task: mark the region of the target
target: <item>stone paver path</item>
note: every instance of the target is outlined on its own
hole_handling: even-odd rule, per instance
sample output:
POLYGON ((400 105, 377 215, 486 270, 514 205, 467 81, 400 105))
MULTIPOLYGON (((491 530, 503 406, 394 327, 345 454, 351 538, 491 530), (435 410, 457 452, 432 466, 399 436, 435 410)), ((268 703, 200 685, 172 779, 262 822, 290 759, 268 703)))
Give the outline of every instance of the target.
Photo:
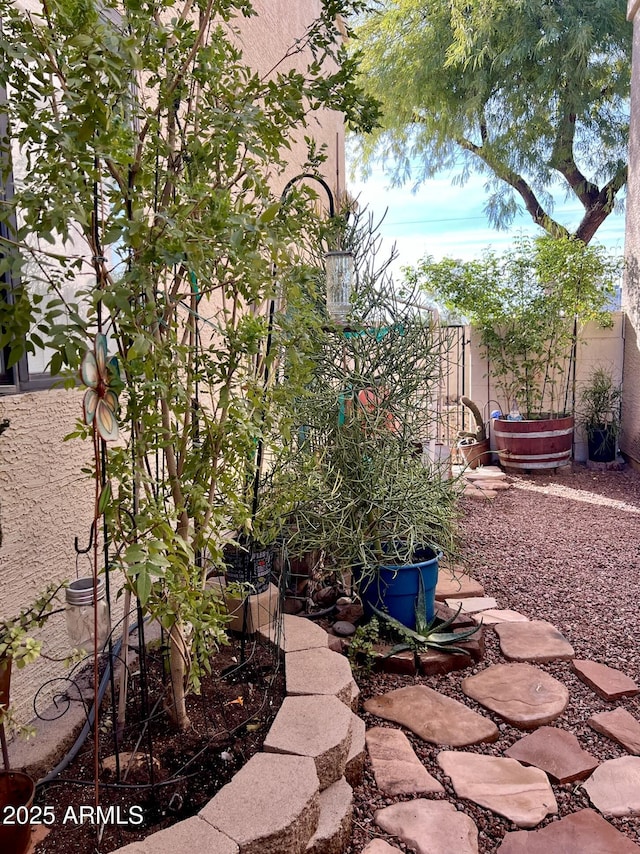
POLYGON ((556 799, 546 774, 538 768, 524 766, 512 759, 463 752, 443 751, 438 754, 438 763, 450 779, 458 797, 468 799, 508 819, 520 827, 529 828, 539 824, 547 815, 557 813, 556 799))
MULTIPOLYGON (((640 815, 640 756, 627 755, 598 764, 598 759, 583 749, 576 735, 558 726, 545 726, 562 715, 570 699, 566 685, 530 662, 557 661, 583 681, 603 700, 622 703, 640 693, 640 688, 626 673, 587 659, 575 659, 570 641, 552 624, 506 608, 502 609, 471 576, 457 569, 441 571, 438 587, 438 606, 446 616, 462 606, 458 621, 481 622, 496 631, 506 663, 489 666, 461 680, 462 692, 513 726, 534 730, 506 748, 504 758, 482 754, 482 743, 495 741, 499 733, 493 721, 459 702, 424 685, 410 685, 367 700, 365 711, 404 727, 434 745, 456 747, 479 745, 476 752, 442 749, 437 756, 444 783, 449 776, 457 799, 467 800, 507 818, 523 829, 545 822, 543 828, 507 832, 494 852, 505 854, 640 854, 640 846, 604 818, 640 815), (549 779, 566 786, 579 780, 595 809, 582 809, 550 822, 559 809, 549 779)), ((367 731, 367 743, 376 782, 383 795, 434 794, 434 799, 419 797, 390 805, 375 812, 374 825, 418 854, 478 854, 478 827, 454 798, 442 799, 443 787, 425 769, 401 731, 377 726, 367 731)), ((640 754, 640 721, 621 705, 611 710, 597 713, 586 721, 592 729, 618 742, 629 754, 640 754)), ((466 474, 477 496, 494 495, 495 478, 505 474, 485 467, 466 474)), ((379 837, 370 841, 360 854, 396 854, 402 849, 379 837)), ((425 666, 423 673, 438 676, 438 668, 425 666)))
POLYGON ((547 662, 559 659, 570 659, 574 657, 574 651, 571 645, 555 626, 545 621, 536 620, 520 622, 504 622, 496 624, 494 628, 499 637, 501 650, 506 659, 516 661, 541 662, 547 662))
POLYGON ((418 854, 478 854, 478 833, 476 825, 471 818, 456 809, 453 804, 443 801, 430 801, 423 799, 417 799, 409 802, 398 803, 376 812, 375 823, 384 830, 400 839, 418 854))
POLYGON ((392 845, 380 838, 376 838, 366 845, 360 854, 402 854, 402 850, 392 845))
POLYGON ((460 608, 461 612, 468 614, 480 611, 497 608, 497 603, 494 597, 483 596, 485 597, 466 597, 462 598, 458 597, 447 598, 445 602, 447 606, 456 611, 460 608))
POLYGON ((416 755, 407 738, 400 730, 390 728, 376 727, 368 730, 366 734, 366 742, 376 783, 379 789, 386 794, 391 795, 444 793, 444 788, 441 783, 428 773, 416 755))
POLYGON ((484 597, 484 589, 481 584, 466 573, 461 568, 457 567, 452 570, 447 568, 443 568, 439 570, 436 590, 436 600, 443 601, 448 598, 453 598, 484 597))
POLYGON ((551 722, 561 715, 568 703, 569 693, 565 686, 541 669, 529 664, 501 664, 489 667, 477 674, 464 679, 460 685, 464 693, 487 708, 497 713, 509 723, 520 728, 529 729, 551 722))
POLYGON ((630 677, 618 670, 594 661, 577 659, 573 661, 573 667, 580 679, 588 685, 602 698, 609 701, 614 701, 634 696, 640 693, 640 689, 630 677))
POLYGON ((396 689, 384 695, 366 701, 364 707, 366 711, 377 716, 400 724, 413 732, 425 741, 436 744, 459 747, 477 744, 484 741, 495 741, 498 737, 498 728, 492 721, 459 702, 423 685, 415 685, 396 689))
POLYGON ((617 709, 597 714, 588 719, 587 723, 596 731, 612 739, 620 744, 631 754, 640 754, 640 722, 624 708, 617 709))
POLYGON ((477 623, 482 623, 485 625, 493 625, 504 622, 527 622, 529 618, 517 611, 510 609, 488 609, 471 615, 472 619, 477 623))
POLYGON ((578 740, 572 733, 556 727, 542 726, 530 734, 517 741, 505 751, 505 755, 525 764, 540 768, 556 781, 560 783, 567 783, 584 779, 600 764, 596 758, 581 748, 578 740))
POLYGON ((610 824, 595 811, 588 809, 583 809, 537 830, 510 832, 506 834, 498 850, 498 854, 640 854, 640 848, 610 824))
POLYGON ((604 762, 596 769, 591 777, 582 785, 587 792, 592 803, 604 816, 612 816, 640 815, 640 757, 624 756, 604 762))

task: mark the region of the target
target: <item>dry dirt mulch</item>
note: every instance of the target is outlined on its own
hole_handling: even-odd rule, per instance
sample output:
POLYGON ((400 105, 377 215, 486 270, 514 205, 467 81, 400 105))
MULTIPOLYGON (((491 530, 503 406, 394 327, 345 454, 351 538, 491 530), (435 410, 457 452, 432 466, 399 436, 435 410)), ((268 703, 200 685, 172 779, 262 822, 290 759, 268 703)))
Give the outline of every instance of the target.
MULTIPOLYGON (((488 501, 464 499, 462 526, 464 563, 500 606, 515 609, 534 619, 544 619, 554 624, 572 644, 577 658, 592 659, 624 671, 640 684, 640 472, 600 472, 576 465, 572 473, 513 477, 513 488, 488 501)), ((470 751, 497 756, 527 733, 511 726, 464 695, 460 689, 461 679, 490 665, 503 662, 495 632, 487 628, 487 652, 481 665, 441 677, 412 677, 378 674, 358 678, 362 700, 408 684, 426 684, 494 719, 500 730, 500 739, 494 743, 465 748, 470 751)), ((567 709, 552 725, 573 731, 584 748, 602 761, 627 754, 623 748, 587 726, 589 716, 621 705, 640 719, 640 698, 611 703, 601 699, 572 673, 570 662, 562 661, 539 665, 566 685, 571 696, 567 709)), ((438 747, 425 743, 407 731, 411 744, 428 771, 444 785, 446 792, 443 796, 469 815, 479 828, 479 854, 496 852, 506 832, 519 829, 510 822, 470 802, 458 800, 448 779, 437 764, 438 747)), ((374 826, 375 810, 411 797, 387 798, 379 792, 367 763, 364 783, 355 790, 355 817, 351 844, 343 854, 359 854, 371 838, 382 837, 405 852, 411 850, 374 826)), ((578 784, 552 784, 559 810, 557 818, 591 805, 585 791, 578 784)), ((640 817, 608 819, 617 828, 640 846, 640 817)), ((360 710, 368 726, 391 725, 360 710)), ((555 819, 551 815, 538 828, 555 819)))
POLYGON ((99 804, 106 821, 101 830, 89 810, 95 804, 93 780, 94 758, 92 735, 88 738, 77 757, 54 782, 38 788, 34 805, 54 811, 55 820, 43 840, 36 845, 36 854, 106 854, 196 814, 260 748, 284 697, 284 674, 281 662, 271 646, 248 641, 244 649, 237 638, 211 658, 211 674, 203 677, 200 695, 189 695, 186 708, 191 723, 184 733, 171 728, 164 705, 165 681, 160 650, 151 651, 148 656, 148 707, 143 709, 139 672, 131 675, 125 732, 120 742, 121 751, 153 756, 153 787, 147 762, 120 765, 124 778, 118 782, 110 765, 114 751, 111 723, 111 710, 105 702, 101 711, 100 757, 101 761, 99 804))

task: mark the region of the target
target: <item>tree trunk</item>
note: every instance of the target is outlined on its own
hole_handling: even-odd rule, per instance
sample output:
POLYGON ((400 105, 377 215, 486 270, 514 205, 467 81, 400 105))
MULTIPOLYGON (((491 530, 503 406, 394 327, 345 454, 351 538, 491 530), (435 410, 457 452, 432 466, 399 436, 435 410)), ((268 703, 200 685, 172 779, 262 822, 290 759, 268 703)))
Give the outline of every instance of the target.
POLYGON ((190 722, 186 709, 186 694, 185 690, 187 681, 189 656, 183 626, 180 621, 175 621, 169 632, 169 646, 170 682, 168 690, 167 711, 172 724, 182 732, 189 727, 190 722))

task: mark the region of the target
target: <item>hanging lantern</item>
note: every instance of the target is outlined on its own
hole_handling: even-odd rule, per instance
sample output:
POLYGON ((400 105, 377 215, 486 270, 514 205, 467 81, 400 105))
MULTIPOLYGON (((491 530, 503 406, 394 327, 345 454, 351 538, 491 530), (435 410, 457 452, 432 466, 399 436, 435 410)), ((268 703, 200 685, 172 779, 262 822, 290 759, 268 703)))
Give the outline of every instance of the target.
POLYGON ((353 254, 349 251, 342 251, 338 250, 325 253, 326 277, 326 305, 328 314, 332 321, 342 325, 346 325, 347 317, 351 309, 351 301, 354 272, 354 261, 353 254))
POLYGON ((73 581, 66 589, 66 619, 68 635, 71 645, 74 649, 82 648, 89 651, 94 649, 94 593, 97 606, 98 649, 102 649, 106 643, 110 633, 110 624, 108 607, 105 597, 105 584, 103 579, 98 579, 95 589, 93 577, 85 577, 73 581))

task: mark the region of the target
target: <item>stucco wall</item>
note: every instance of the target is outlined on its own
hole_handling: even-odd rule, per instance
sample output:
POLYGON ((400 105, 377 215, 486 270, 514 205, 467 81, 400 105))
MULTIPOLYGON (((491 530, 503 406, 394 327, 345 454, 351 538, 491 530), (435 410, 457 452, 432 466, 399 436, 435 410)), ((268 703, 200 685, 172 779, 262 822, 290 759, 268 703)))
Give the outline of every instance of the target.
MULTIPOLYGON (((72 430, 81 412, 81 393, 56 390, 0 397, 0 418, 9 418, 12 426, 0 439, 0 494, 4 541, 0 554, 0 616, 11 616, 29 603, 49 581, 76 577, 76 559, 73 545, 76 535, 82 546, 87 545, 92 514, 93 486, 81 472, 91 456, 90 444, 77 440, 65 443, 62 438, 72 430)), ((264 74, 268 73, 305 32, 320 10, 320 0, 257 0, 253 4, 259 16, 252 19, 236 19, 246 60, 264 74)), ((326 143, 328 159, 323 171, 337 198, 344 190, 344 136, 342 116, 326 110, 322 115, 313 116, 288 155, 289 164, 285 172, 273 176, 273 190, 278 196, 288 180, 300 172, 307 155, 303 135, 313 136, 319 144, 326 143)), ((32 717, 32 699, 40 685, 47 680, 68 673, 62 664, 42 659, 37 663, 14 674, 11 695, 18 715, 24 722, 32 717)), ((43 635, 49 655, 62 658, 69 653, 63 615, 50 621, 43 635)), ((301 68, 306 58, 294 52, 290 65, 301 68)), ((89 571, 87 557, 80 559, 80 575, 89 571)), ((34 0, 27 0, 21 5, 36 6, 34 0)))
POLYGON ((628 5, 628 17, 633 23, 633 43, 630 134, 629 147, 629 174, 627 196, 625 236, 625 251, 626 265, 623 288, 623 307, 627 320, 625 331, 624 366, 623 436, 621 440, 621 448, 630 459, 640 465, 640 384, 637 379, 640 374, 640 136, 640 0, 631 0, 628 5))
MULTIPOLYGON (((80 470, 89 462, 90 446, 78 440, 63 442, 64 436, 73 430, 81 409, 81 393, 71 391, 48 391, 0 397, 0 417, 10 419, 10 429, 0 438, 0 487, 2 498, 3 545, 0 551, 0 614, 11 616, 33 600, 48 582, 75 577, 74 536, 84 548, 88 541, 93 502, 92 486, 80 470)), ((15 670, 12 680, 12 698, 22 722, 32 717, 31 700, 35 688, 54 676, 67 674, 64 666, 41 658, 33 665, 20 671, 15 670)), ((42 633, 48 655, 63 659, 69 653, 63 616, 54 619, 42 633)), ((83 558, 79 565, 80 575, 88 570, 87 558, 83 558)))

